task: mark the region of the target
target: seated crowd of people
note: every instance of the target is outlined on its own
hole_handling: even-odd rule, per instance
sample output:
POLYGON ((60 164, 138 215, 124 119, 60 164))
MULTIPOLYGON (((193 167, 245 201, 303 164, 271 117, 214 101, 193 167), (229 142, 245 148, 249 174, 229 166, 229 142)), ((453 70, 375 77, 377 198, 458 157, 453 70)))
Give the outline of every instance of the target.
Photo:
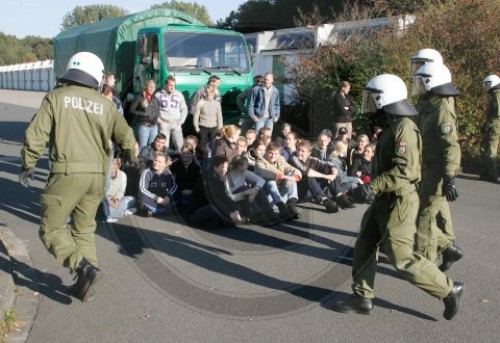
POLYGON ((249 128, 243 136, 239 127, 235 125, 226 125, 204 146, 199 145, 198 136, 186 135, 179 151, 169 147, 164 134, 158 133, 152 143, 142 148, 138 158, 137 177, 133 178, 138 184, 127 184, 127 176, 120 170, 121 156, 116 155, 110 175, 112 185, 108 190, 104 208, 109 222, 114 222, 120 217, 140 211, 148 216, 171 212, 175 209, 184 216, 188 224, 204 228, 227 227, 249 222, 268 225, 301 217, 296 205, 305 201, 321 205, 326 213, 335 213, 342 209, 354 208, 356 202, 368 202, 356 197, 357 189, 370 182, 371 166, 375 145, 370 142, 367 135, 359 135, 355 144, 345 141, 343 129, 335 139, 329 130, 324 130, 318 135, 315 144, 301 137, 286 122, 277 136, 273 138, 269 129, 263 127, 258 133, 249 128), (133 191, 125 193, 125 185, 133 191))
MULTIPOLYGON (((345 128, 340 128, 336 137, 326 128, 317 137, 315 143, 301 137, 293 131, 290 124, 284 123, 274 137, 271 128, 263 127, 257 132, 248 126, 244 133, 238 125, 222 125, 220 105, 213 102, 218 95, 217 84, 209 81, 194 103, 189 104, 194 115, 194 126, 198 135, 186 135, 181 143, 178 137, 166 134, 156 128, 155 121, 133 120, 140 149, 137 166, 130 166, 128 161, 121 167, 123 156, 116 150, 106 184, 103 208, 108 222, 115 222, 121 217, 139 212, 149 216, 176 211, 181 214, 189 225, 206 228, 227 227, 249 222, 266 225, 301 218, 296 204, 306 202, 318 204, 328 213, 335 213, 342 209, 355 208, 355 203, 371 202, 369 198, 363 197, 363 190, 370 181, 371 165, 375 147, 367 135, 359 135, 354 145, 349 138, 345 128), (202 121, 206 126, 200 125, 200 116, 209 112, 214 112, 214 121, 202 121)), ((154 102, 154 84, 147 82, 143 93, 132 102, 132 111, 137 118, 155 118, 147 113, 154 102)))

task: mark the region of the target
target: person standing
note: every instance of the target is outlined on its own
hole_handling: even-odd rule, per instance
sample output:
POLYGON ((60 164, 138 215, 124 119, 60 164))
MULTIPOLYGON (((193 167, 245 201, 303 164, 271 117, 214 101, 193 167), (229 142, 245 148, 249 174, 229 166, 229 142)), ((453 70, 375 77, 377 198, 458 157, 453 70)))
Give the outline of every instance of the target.
POLYGON ((483 81, 485 91, 488 93, 489 99, 488 108, 485 115, 486 118, 481 130, 483 137, 481 144, 481 152, 483 163, 483 170, 480 175, 480 178, 487 181, 497 183, 498 179, 497 153, 500 140, 500 77, 494 74, 487 76, 483 81))
POLYGON ((241 113, 240 123, 241 131, 244 136, 248 130, 252 129, 254 125, 254 121, 248 114, 248 106, 250 102, 250 98, 254 87, 259 86, 263 83, 264 79, 263 75, 256 75, 253 79, 253 85, 240 92, 237 96, 236 101, 238 108, 241 113))
POLYGON ((159 103, 159 117, 158 121, 159 127, 159 132, 164 134, 166 138, 166 146, 169 147, 171 137, 175 151, 179 151, 183 143, 183 133, 182 128, 187 116, 187 106, 183 94, 175 89, 176 81, 174 76, 170 75, 166 78, 165 89, 158 92, 155 95, 159 103))
POLYGON ((280 119, 280 97, 278 89, 273 84, 273 74, 269 72, 265 74, 263 84, 260 86, 255 86, 252 90, 248 107, 248 115, 255 123, 254 131, 258 132, 263 127, 269 128, 272 132, 274 124, 280 119))
POLYGON ((214 94, 213 99, 221 104, 222 98, 220 92, 219 87, 221 83, 221 78, 216 75, 211 75, 208 79, 206 85, 199 87, 193 94, 190 100, 189 114, 190 113, 194 115, 198 104, 205 96, 206 88, 210 86, 214 89, 214 94))
POLYGON ((200 146, 206 149, 210 148, 213 140, 217 133, 223 126, 223 120, 221 102, 214 100, 215 92, 214 86, 208 85, 205 89, 204 97, 198 103, 195 110, 193 120, 193 125, 200 138, 200 146))
POLYGON ((132 126, 136 128, 139 144, 139 150, 147 146, 153 142, 158 132, 158 125, 157 125, 159 114, 159 106, 158 99, 153 96, 156 88, 155 81, 150 79, 145 82, 143 93, 139 94, 132 100, 129 111, 133 115, 132 126))
POLYGON ((58 81, 66 85, 48 93, 27 129, 21 153, 22 161, 22 170, 18 179, 24 187, 29 187, 29 178, 33 178, 34 168, 37 161, 44 152, 46 144, 49 143, 49 156, 51 167, 47 185, 41 196, 41 214, 40 237, 46 247, 62 265, 76 272, 77 280, 70 290, 73 295, 83 301, 91 301, 95 294, 95 286, 102 273, 98 267, 95 242, 96 212, 104 194, 105 175, 108 169, 111 151, 110 140, 117 143, 126 154, 135 154, 135 141, 132 131, 113 103, 104 98, 97 90, 103 77, 103 62, 95 55, 88 52, 79 52, 70 58, 66 71, 58 81), (71 228, 67 230, 66 219, 72 215, 71 228))
POLYGON ((116 83, 116 79, 113 73, 108 72, 104 74, 103 81, 103 85, 107 85, 112 88, 113 94, 111 98, 111 99, 116 106, 120 114, 124 114, 123 104, 121 100, 118 95, 118 92, 116 92, 115 87, 116 83))
POLYGON ((417 107, 419 114, 415 121, 421 132, 423 143, 422 180, 419 190, 420 200, 420 208, 417 220, 417 234, 416 251, 431 261, 437 262, 438 254, 442 253, 442 262, 439 268, 444 272, 463 256, 462 250, 454 245, 455 237, 452 224, 451 215, 448 202, 455 201, 458 196, 454 179, 460 165, 461 154, 456 127, 455 98, 460 93, 451 83, 451 74, 447 67, 442 64, 428 63, 419 68, 416 74, 419 79, 422 94, 417 107))
POLYGON ((374 160, 373 179, 370 185, 371 191, 377 196, 363 216, 361 227, 354 249, 352 296, 346 301, 339 301, 335 303, 333 310, 342 313, 354 312, 362 314, 370 314, 373 308, 374 286, 379 246, 385 250, 391 263, 404 278, 427 293, 444 301, 445 308, 443 316, 450 321, 458 312, 463 291, 463 284, 453 281, 439 270, 435 264, 413 251, 414 236, 416 231, 415 224, 419 202, 416 186, 420 180, 421 166, 422 141, 419 131, 411 117, 418 113, 407 100, 406 84, 398 77, 390 74, 382 74, 370 80, 364 89, 367 94, 364 98, 367 102, 363 104, 363 113, 376 112, 385 117, 387 124, 383 134, 379 140, 374 160))
POLYGON ((348 129, 347 130, 348 139, 352 139, 352 121, 355 108, 352 100, 349 95, 351 84, 347 81, 341 81, 339 85, 339 90, 335 93, 333 101, 333 127, 334 131, 333 134, 336 138, 341 127, 348 129))

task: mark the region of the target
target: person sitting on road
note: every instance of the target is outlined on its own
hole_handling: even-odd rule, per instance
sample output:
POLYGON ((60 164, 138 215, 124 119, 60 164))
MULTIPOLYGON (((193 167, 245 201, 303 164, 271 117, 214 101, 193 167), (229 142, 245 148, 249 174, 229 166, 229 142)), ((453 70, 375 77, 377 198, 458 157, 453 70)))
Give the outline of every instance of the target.
POLYGON ((283 148, 285 145, 285 141, 288 134, 292 131, 292 127, 290 123, 285 122, 280 126, 280 130, 278 133, 277 131, 276 138, 273 140, 280 144, 281 147, 283 148))
POLYGON ((141 175, 139 187, 139 197, 142 208, 146 212, 148 216, 153 216, 153 214, 161 214, 171 211, 175 206, 175 202, 178 197, 178 187, 176 183, 175 178, 170 171, 169 168, 171 161, 170 157, 160 153, 155 156, 151 167, 144 170, 141 175))
POLYGON ((319 159, 319 160, 326 161, 331 153, 332 149, 331 144, 330 146, 331 141, 331 137, 325 132, 321 132, 317 137, 316 144, 313 148, 311 152, 312 156, 319 159))
POLYGON ((337 204, 324 193, 323 189, 330 188, 330 194, 337 194, 337 185, 336 180, 338 171, 327 162, 312 156, 312 145, 309 141, 305 140, 298 143, 296 153, 289 159, 289 163, 294 167, 301 171, 303 176, 301 180, 297 182, 299 202, 308 202, 310 201, 324 205, 328 213, 334 213, 338 212, 339 208, 337 204))
POLYGON ((347 164, 345 159, 347 152, 347 146, 345 142, 340 140, 335 142, 333 146, 334 148, 328 159, 328 160, 338 171, 339 192, 336 198, 337 203, 341 206, 342 209, 354 208, 355 206, 354 202, 349 196, 354 189, 359 185, 357 184, 362 184, 361 178, 349 176, 347 174, 347 164))
POLYGON ((288 161, 291 156, 295 153, 297 144, 300 140, 298 135, 295 131, 291 131, 291 132, 287 134, 285 141, 280 153, 284 157, 285 161, 288 161))
POLYGON ((190 143, 185 143, 181 148, 181 154, 179 159, 172 163, 170 170, 175 178, 179 191, 182 196, 181 200, 179 203, 180 207, 185 207, 189 205, 189 201, 196 181, 201 172, 201 167, 194 157, 195 155, 194 147, 190 143))
POLYGON ((241 156, 234 157, 229 166, 229 171, 227 174, 226 185, 230 198, 239 205, 239 210, 241 215, 247 218, 252 222, 262 222, 275 219, 275 214, 264 189, 265 181, 263 178, 248 170, 248 161, 246 157, 241 156))
POLYGON ((226 187, 226 175, 229 163, 226 156, 216 156, 211 158, 209 167, 198 178, 194 187, 189 208, 184 213, 186 222, 192 226, 207 229, 215 229, 221 227, 233 227, 244 222, 243 218, 239 212, 238 205, 229 197, 226 187))
POLYGON ((247 140, 247 145, 248 147, 252 146, 253 143, 257 137, 255 130, 251 129, 248 130, 244 133, 246 134, 244 134, 247 140))
POLYGON ((273 141, 268 146, 261 140, 257 140, 254 145, 254 150, 256 158, 255 169, 255 173, 266 180, 266 189, 271 199, 271 204, 277 206, 281 216, 289 216, 298 219, 300 215, 295 207, 298 200, 297 183, 302 177, 301 172, 286 162, 280 154, 281 146, 273 141))
POLYGON ((213 141, 212 152, 212 156, 226 156, 229 162, 239 153, 236 147, 236 141, 240 135, 241 129, 234 125, 226 125, 223 129, 223 137, 220 138, 213 141))
POLYGON ((247 141, 245 137, 241 136, 237 139, 236 143, 236 147, 238 151, 237 156, 245 155, 247 151, 247 141))
POLYGON ((175 150, 169 148, 165 145, 166 141, 166 136, 162 133, 158 133, 155 138, 153 142, 149 145, 142 148, 138 157, 139 163, 139 169, 143 170, 151 167, 155 157, 159 154, 163 154, 169 156, 173 160, 177 160, 180 156, 179 152, 175 150))
POLYGON ((110 176, 109 186, 102 201, 103 211, 106 217, 106 223, 112 223, 117 222, 119 218, 134 214, 137 210, 135 206, 136 201, 134 196, 125 196, 125 192, 127 184, 127 177, 125 173, 120 170, 121 164, 121 158, 114 158, 110 176))
POLYGON ((376 145, 371 143, 365 146, 363 154, 360 156, 356 155, 350 168, 348 174, 349 176, 360 177, 364 184, 369 184, 371 181, 372 165, 373 161, 373 157, 375 153, 375 149, 376 145))
POLYGON ((353 162, 356 157, 362 157, 363 154, 366 146, 370 143, 368 135, 364 134, 362 134, 357 137, 355 146, 350 150, 348 151, 348 155, 347 164, 349 169, 351 167, 353 162))

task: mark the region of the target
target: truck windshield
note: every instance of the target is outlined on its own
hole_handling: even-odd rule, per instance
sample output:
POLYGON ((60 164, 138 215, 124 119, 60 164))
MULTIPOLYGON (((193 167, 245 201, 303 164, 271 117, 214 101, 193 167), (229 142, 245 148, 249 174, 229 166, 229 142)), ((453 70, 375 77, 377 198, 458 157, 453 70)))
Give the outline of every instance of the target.
POLYGON ((206 71, 211 72, 219 70, 240 74, 249 72, 249 59, 248 52, 243 37, 222 34, 191 32, 165 32, 164 40, 166 65, 169 71, 194 70, 206 71))

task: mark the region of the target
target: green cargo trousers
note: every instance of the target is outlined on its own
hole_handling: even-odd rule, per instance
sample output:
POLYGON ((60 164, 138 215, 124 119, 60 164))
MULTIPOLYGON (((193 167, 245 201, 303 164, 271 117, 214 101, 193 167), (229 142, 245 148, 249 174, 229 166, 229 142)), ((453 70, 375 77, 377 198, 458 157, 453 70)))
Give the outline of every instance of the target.
POLYGON ((422 177, 422 181, 419 193, 420 203, 420 207, 417 219, 416 252, 436 264, 438 258, 438 254, 443 252, 447 248, 452 245, 455 240, 454 230, 452 225, 451 214, 448 202, 443 195, 442 190, 443 179, 441 171, 428 170, 423 172, 422 177))
POLYGON ((500 134, 499 129, 492 128, 484 134, 480 147, 481 155, 483 162, 483 176, 487 178, 496 180, 498 177, 498 168, 497 155, 498 149, 500 142, 500 134))
POLYGON ((92 264, 97 266, 97 260, 95 243, 96 213, 103 196, 104 188, 104 175, 96 173, 53 174, 49 178, 45 191, 41 196, 41 218, 40 237, 48 250, 63 266, 76 270, 81 260, 85 258, 92 264), (66 226, 66 218, 71 215, 71 225, 69 230, 66 226))
POLYGON ((413 248, 416 229, 415 222, 418 211, 419 198, 416 191, 406 191, 402 194, 383 194, 379 195, 365 213, 362 220, 361 229, 354 247, 354 258, 352 274, 353 278, 352 290, 356 294, 369 299, 374 298, 374 284, 379 246, 383 247, 393 265, 402 277, 429 294, 441 299, 445 298, 453 288, 453 281, 440 271, 435 264, 418 254, 414 252, 413 248))

